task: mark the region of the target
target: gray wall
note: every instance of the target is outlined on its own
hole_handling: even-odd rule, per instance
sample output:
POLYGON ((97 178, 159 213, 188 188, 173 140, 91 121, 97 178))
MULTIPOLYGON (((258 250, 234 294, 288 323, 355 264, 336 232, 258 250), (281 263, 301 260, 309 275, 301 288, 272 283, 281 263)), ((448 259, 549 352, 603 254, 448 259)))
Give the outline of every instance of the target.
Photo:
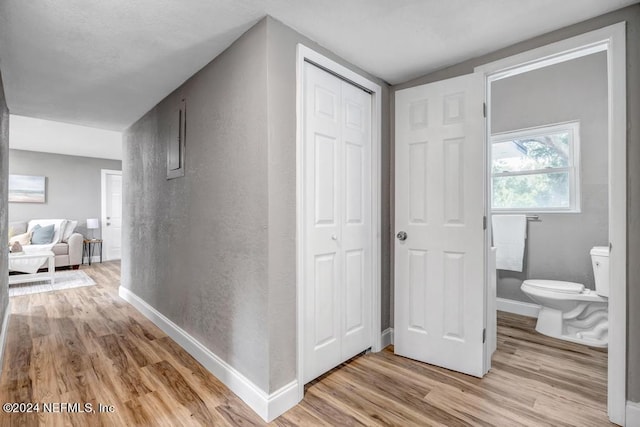
POLYGON ((626 20, 627 35, 626 39, 627 73, 627 119, 628 193, 627 198, 628 208, 627 223, 628 238, 627 242, 628 322, 627 334, 628 352, 627 356, 628 364, 628 400, 640 401, 640 336, 637 332, 640 328, 640 261, 640 223, 640 151, 640 3, 632 6, 591 19, 503 49, 438 71, 400 85, 394 86, 393 91, 474 72, 474 67, 606 26, 626 20))
MULTIPOLYGON (((20 221, 27 221, 31 219, 56 218, 70 219, 79 221, 76 231, 86 233, 86 218, 101 218, 101 169, 121 170, 122 165, 121 161, 19 150, 11 149, 9 153, 9 173, 14 174, 46 176, 46 203, 42 204, 34 203, 9 203, 9 222, 20 221)), ((100 236, 100 229, 91 231, 94 237, 100 236)))
POLYGON ((267 79, 266 22, 261 21, 212 62, 206 66, 125 132, 123 167, 124 194, 122 285, 135 293, 264 390, 268 390, 268 265, 267 126, 267 79), (166 180, 166 152, 163 140, 168 136, 167 122, 174 119, 173 110, 182 97, 186 98, 187 122, 185 177, 166 180))
MULTIPOLYGON (((0 73, 0 200, 3 200, 0 204, 0 242, 8 242, 8 209, 6 201, 8 197, 8 165, 9 143, 9 111, 6 104, 1 72, 0 73)), ((2 324, 9 303, 8 290, 8 245, 3 243, 0 247, 0 332, 5 325, 2 324)), ((0 348, 0 353, 5 349, 0 348)))
POLYGON ((532 302, 520 289, 522 281, 529 278, 561 280, 582 283, 591 289, 595 288, 594 277, 589 252, 592 246, 608 246, 608 170, 607 65, 607 55, 606 51, 497 81, 492 84, 491 101, 492 132, 496 133, 575 120, 580 121, 581 213, 539 214, 540 222, 528 222, 527 253, 522 273, 498 270, 497 297, 532 302))
MULTIPOLYGON (((270 18, 265 18, 125 132, 123 169, 124 179, 124 204, 122 284, 169 318, 265 391, 272 392, 295 379, 296 353, 296 255, 295 251, 296 177, 296 43, 302 42, 350 68, 354 68, 289 28, 270 18), (167 134, 166 125, 171 109, 183 96, 187 99, 186 177, 167 181, 164 139, 167 134)), ((383 267, 384 327, 388 324, 388 253, 387 248, 383 267)), ((388 112, 385 108, 383 145, 384 180, 388 182, 388 112)), ((383 218, 388 218, 388 183, 385 183, 383 218)), ((376 79, 385 88, 383 103, 388 104, 387 84, 376 79)))

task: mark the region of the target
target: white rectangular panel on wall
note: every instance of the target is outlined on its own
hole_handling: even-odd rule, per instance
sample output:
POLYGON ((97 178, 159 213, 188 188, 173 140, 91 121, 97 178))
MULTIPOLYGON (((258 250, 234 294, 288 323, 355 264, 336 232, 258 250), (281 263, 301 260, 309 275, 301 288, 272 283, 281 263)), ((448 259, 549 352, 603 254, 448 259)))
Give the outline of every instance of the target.
POLYGON ((395 314, 394 336, 395 352, 400 355, 477 376, 484 374, 483 330, 484 318, 484 156, 482 102, 483 81, 481 75, 469 75, 402 90, 396 92, 396 128, 395 233, 403 232, 402 239, 395 239, 395 314))
POLYGON ((304 330, 303 374, 305 383, 311 380, 370 347, 372 343, 371 319, 372 315, 372 248, 374 240, 371 231, 372 210, 371 163, 371 95, 311 64, 305 63, 303 171, 303 221, 304 305, 305 309, 304 330))

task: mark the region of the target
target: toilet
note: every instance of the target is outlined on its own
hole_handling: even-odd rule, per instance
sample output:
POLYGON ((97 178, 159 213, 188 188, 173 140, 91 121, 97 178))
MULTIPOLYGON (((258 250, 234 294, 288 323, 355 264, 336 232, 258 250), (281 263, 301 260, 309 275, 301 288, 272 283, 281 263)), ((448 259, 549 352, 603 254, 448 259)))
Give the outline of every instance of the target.
POLYGON ((608 347, 608 307, 609 285, 609 247, 592 247, 590 252, 594 274, 596 291, 587 289, 583 284, 552 280, 525 280, 521 286, 521 290, 540 306, 536 328, 539 333, 561 339, 596 347, 608 347))

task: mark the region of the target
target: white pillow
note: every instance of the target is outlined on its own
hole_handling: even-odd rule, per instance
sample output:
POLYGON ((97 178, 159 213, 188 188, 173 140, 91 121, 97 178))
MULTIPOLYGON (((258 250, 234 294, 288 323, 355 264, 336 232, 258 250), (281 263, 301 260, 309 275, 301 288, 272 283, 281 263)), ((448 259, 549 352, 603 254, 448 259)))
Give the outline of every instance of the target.
POLYGON ((62 242, 67 242, 69 238, 73 233, 79 221, 75 220, 68 220, 67 224, 61 239, 62 242))
POLYGON ((15 242, 19 242, 21 246, 28 245, 30 244, 31 236, 32 232, 28 232, 26 233, 20 234, 12 237, 9 241, 9 245, 11 245, 15 242))
POLYGON ((40 219, 29 221, 27 230, 28 232, 32 231, 33 227, 38 224, 42 227, 54 224, 54 234, 53 239, 51 243, 56 244, 60 242, 63 235, 63 232, 66 227, 68 220, 64 219, 40 219))

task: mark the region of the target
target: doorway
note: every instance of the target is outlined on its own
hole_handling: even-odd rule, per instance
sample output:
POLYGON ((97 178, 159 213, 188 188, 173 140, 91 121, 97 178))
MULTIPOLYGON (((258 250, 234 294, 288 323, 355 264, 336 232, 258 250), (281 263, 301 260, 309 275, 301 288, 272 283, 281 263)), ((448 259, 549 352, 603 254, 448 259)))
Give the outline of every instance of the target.
POLYGON ((122 171, 102 169, 101 172, 101 190, 102 194, 101 201, 102 247, 102 253, 105 260, 117 260, 121 259, 122 232, 122 171))
POLYGON ((380 163, 381 87, 302 45, 298 45, 297 91, 298 96, 297 189, 297 306, 298 352, 297 375, 299 399, 304 395, 304 384, 359 353, 370 348, 374 351, 380 350, 380 163))
MULTIPOLYGON (((585 60, 606 54, 606 78, 608 121, 605 137, 608 157, 608 198, 603 202, 607 205, 608 217, 606 224, 608 235, 604 244, 610 247, 609 260, 610 268, 608 373, 608 413, 611 421, 623 425, 625 417, 626 383, 626 201, 626 144, 625 23, 620 23, 565 40, 479 67, 475 71, 484 74, 487 106, 487 124, 486 141, 490 149, 494 122, 492 105, 495 85, 508 78, 554 66, 566 66, 573 60, 585 60)), ((571 201, 569 196, 566 207, 568 211, 577 211, 575 201, 571 201)), ((491 168, 491 156, 487 158, 488 175, 491 168)), ((582 174, 590 172, 582 168, 582 174)), ((491 232, 490 221, 487 232, 491 232)), ((555 125, 565 126, 566 122, 555 125)))
MULTIPOLYGON (((495 294, 491 295, 489 283, 495 278, 495 259, 491 246, 490 205, 488 201, 489 148, 481 142, 482 154, 474 153, 475 167, 458 173, 458 182, 444 174, 430 176, 416 168, 414 172, 398 163, 404 149, 422 145, 426 154, 412 157, 440 156, 444 140, 458 141, 463 145, 468 140, 455 133, 420 134, 420 130, 441 126, 437 121, 447 124, 447 113, 429 118, 432 111, 447 111, 456 116, 465 111, 460 100, 463 89, 449 91, 443 100, 438 97, 438 85, 446 85, 464 77, 471 79, 479 77, 478 87, 485 88, 486 142, 491 138, 491 111, 486 111, 487 105, 491 105, 491 84, 505 78, 600 52, 606 52, 608 128, 606 134, 608 154, 608 234, 610 274, 609 319, 608 406, 609 417, 614 423, 624 424, 626 397, 626 213, 626 138, 625 23, 620 23, 478 67, 473 74, 398 91, 396 97, 396 194, 395 325, 415 335, 457 338, 449 333, 452 325, 468 324, 464 339, 474 340, 482 345, 480 352, 469 352, 460 358, 460 366, 447 366, 449 348, 413 339, 394 330, 397 347, 409 347, 414 353, 405 352, 409 357, 462 372, 467 358, 473 358, 472 363, 485 363, 479 377, 491 369, 491 358, 496 340, 495 307, 495 294), (409 183, 404 190, 407 194, 420 193, 436 180, 439 193, 432 197, 412 198, 443 210, 454 201, 457 207, 471 202, 483 207, 484 215, 474 215, 449 226, 484 228, 484 250, 473 258, 484 263, 479 276, 454 274, 462 271, 463 262, 454 263, 446 261, 465 258, 465 250, 419 247, 409 240, 421 238, 417 228, 409 234, 404 228, 421 221, 420 227, 428 231, 426 218, 397 215, 401 210, 414 207, 403 202, 397 186, 405 174, 409 183), (437 272, 449 272, 460 285, 452 288, 470 291, 453 293, 460 309, 439 310, 440 318, 432 319, 429 330, 422 325, 428 325, 419 316, 419 306, 439 308, 437 304, 445 292, 452 292, 444 276, 437 272), (479 168, 481 172, 475 179, 483 184, 481 189, 463 180, 462 176, 479 168), (459 183, 453 192, 447 190, 447 181, 459 183), (481 298, 469 298, 472 291, 481 292, 481 298), (484 194, 479 202, 472 201, 480 191, 484 194), (435 279, 425 285, 425 279, 430 273, 435 279), (474 315, 477 322, 462 322, 474 315), (414 268, 406 260, 414 256, 414 268), (402 92, 413 95, 404 100, 402 92), (480 290, 468 285, 472 280, 480 290), (435 262, 429 263, 430 251, 435 262), (397 114, 402 107, 404 114, 397 114), (431 288, 432 298, 427 292, 431 288)), ((422 240, 447 240, 443 231, 428 235, 422 240)), ((474 114, 481 114, 482 96, 468 117, 471 122, 474 114)), ((569 199, 568 209, 575 209, 578 198, 569 199)), ((415 203, 416 212, 423 210, 422 203, 415 203)), ((435 221, 443 225, 441 214, 435 221)))

